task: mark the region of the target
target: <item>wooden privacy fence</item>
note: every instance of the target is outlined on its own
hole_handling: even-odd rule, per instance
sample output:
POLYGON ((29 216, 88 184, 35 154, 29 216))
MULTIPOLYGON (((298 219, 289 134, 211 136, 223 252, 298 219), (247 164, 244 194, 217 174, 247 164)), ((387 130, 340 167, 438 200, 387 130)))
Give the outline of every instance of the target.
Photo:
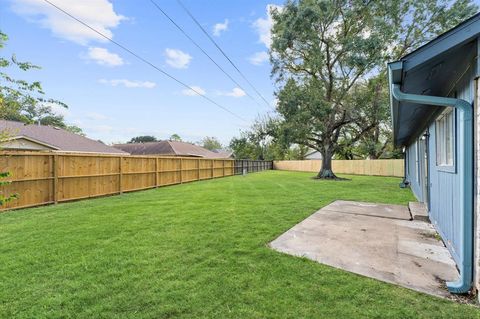
POLYGON ((273 168, 273 161, 251 160, 235 160, 235 173, 236 175, 243 174, 244 169, 247 173, 257 172, 267 170, 272 170, 273 168))
MULTIPOLYGON (((402 177, 404 176, 404 159, 380 159, 376 160, 332 160, 332 168, 335 173, 345 174, 360 175, 385 176, 402 177)), ((274 169, 281 170, 312 172, 319 172, 321 165, 321 160, 301 160, 295 161, 274 161, 274 169)))
POLYGON ((4 194, 18 194, 19 198, 0 207, 0 211, 16 208, 21 208, 108 195, 194 181, 234 175, 235 171, 235 161, 228 159, 210 159, 183 157, 124 156, 114 155, 51 153, 0 152, 0 172, 8 171, 12 174, 9 180, 13 183, 0 187, 0 191, 4 194))

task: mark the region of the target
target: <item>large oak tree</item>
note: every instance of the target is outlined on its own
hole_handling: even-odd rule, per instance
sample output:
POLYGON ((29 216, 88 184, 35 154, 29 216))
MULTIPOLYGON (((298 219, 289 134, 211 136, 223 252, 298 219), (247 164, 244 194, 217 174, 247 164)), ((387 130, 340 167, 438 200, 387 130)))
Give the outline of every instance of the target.
POLYGON ((423 0, 411 1, 404 0, 376 1, 354 0, 289 0, 282 9, 271 11, 274 22, 270 55, 273 76, 278 86, 276 94, 278 99, 277 110, 282 118, 281 133, 291 142, 310 147, 320 152, 324 158, 318 178, 336 178, 331 163, 334 154, 345 153, 345 149, 361 142, 372 158, 378 157, 390 142, 385 136, 388 132, 388 104, 385 65, 387 61, 397 59, 443 31, 454 26, 474 12, 475 8, 470 1, 423 0))

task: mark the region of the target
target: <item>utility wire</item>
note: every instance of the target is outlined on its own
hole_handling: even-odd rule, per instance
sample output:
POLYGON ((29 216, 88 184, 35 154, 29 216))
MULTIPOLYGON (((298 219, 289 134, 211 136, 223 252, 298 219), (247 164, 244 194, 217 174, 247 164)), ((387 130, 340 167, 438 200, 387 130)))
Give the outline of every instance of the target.
POLYGON ((94 32, 119 47, 133 56, 139 60, 155 69, 160 72, 167 77, 176 82, 182 86, 192 91, 216 106, 227 112, 237 118, 245 122, 248 122, 240 116, 218 103, 199 91, 183 82, 154 64, 123 45, 102 33, 68 12, 60 7, 56 5, 48 0, 42 0, 57 9, 94 32))
POLYGON ((181 0, 177 0, 177 2, 190 17, 195 23, 209 39, 216 47, 229 62, 249 85, 261 98, 269 107, 271 107, 270 103, 263 96, 255 87, 246 77, 235 64, 222 49, 210 35, 203 27, 199 22, 182 2, 181 0))
POLYGON ((224 73, 232 82, 246 93, 249 98, 250 98, 257 103, 256 104, 260 106, 260 105, 243 87, 214 60, 192 37, 188 35, 188 33, 179 25, 159 6, 157 2, 153 0, 149 0, 156 8, 158 10, 187 38, 206 56, 207 56, 210 61, 216 65, 218 69, 224 73))

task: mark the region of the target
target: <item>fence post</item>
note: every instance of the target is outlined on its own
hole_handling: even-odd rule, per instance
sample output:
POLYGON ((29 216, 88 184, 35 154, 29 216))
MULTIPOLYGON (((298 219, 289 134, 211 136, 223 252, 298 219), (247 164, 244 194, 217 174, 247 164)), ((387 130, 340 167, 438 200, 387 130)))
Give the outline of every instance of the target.
POLYGON ((123 156, 119 157, 119 194, 122 194, 123 192, 123 156))
POLYGON ((214 160, 211 160, 211 177, 213 180, 214 176, 214 162, 215 164, 214 160))
POLYGON ((158 188, 159 183, 158 178, 158 163, 159 165, 158 161, 158 157, 155 157, 155 188, 158 188))
POLYGON ((54 176, 53 183, 53 199, 55 204, 59 203, 58 202, 58 155, 53 155, 53 178, 54 176))
POLYGON ((200 158, 198 158, 197 161, 197 180, 200 180, 200 171, 201 173, 200 166, 200 158))
POLYGON ((183 160, 184 159, 180 158, 180 182, 182 185, 183 181, 183 160))
POLYGON ((225 160, 223 160, 222 163, 223 164, 222 167, 223 171, 223 175, 221 176, 225 177, 225 160))

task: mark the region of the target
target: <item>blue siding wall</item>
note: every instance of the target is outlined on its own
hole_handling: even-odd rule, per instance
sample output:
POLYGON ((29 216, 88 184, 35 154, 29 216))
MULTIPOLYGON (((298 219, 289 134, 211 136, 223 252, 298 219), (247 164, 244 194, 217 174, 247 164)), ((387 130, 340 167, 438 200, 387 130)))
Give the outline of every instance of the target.
MULTIPOLYGON (((428 128, 429 136, 428 148, 429 192, 429 214, 432 222, 444 240, 452 255, 456 262, 460 264, 461 248, 461 232, 460 217, 463 213, 462 203, 464 195, 460 193, 461 174, 463 174, 463 166, 458 164, 463 162, 463 154, 459 150, 459 145, 462 145, 463 141, 460 133, 463 128, 463 123, 459 122, 459 117, 455 113, 455 154, 454 161, 456 170, 452 171, 446 171, 436 165, 436 157, 435 122, 431 123, 428 128)), ((410 183, 411 188, 418 200, 423 202, 427 200, 421 182, 423 165, 418 166, 416 162, 417 141, 406 148, 406 159, 408 168, 406 174, 407 179, 410 183), (419 173, 420 179, 417 181, 416 175, 419 168, 419 173)), ((458 98, 464 99, 469 102, 473 102, 474 96, 474 67, 472 67, 457 84, 452 91, 452 95, 456 92, 458 98)), ((420 155, 418 160, 423 161, 422 155, 420 155)))
MULTIPOLYGON (((430 136, 429 141, 430 197, 430 219, 437 229, 446 243, 457 263, 460 263, 461 247, 461 232, 460 217, 463 213, 462 203, 464 195, 460 193, 461 174, 463 174, 463 168, 460 164, 463 160, 463 155, 459 146, 464 144, 460 133, 463 128, 463 123, 459 120, 459 116, 455 113, 455 156, 454 161, 455 167, 455 171, 451 172, 445 171, 436 165, 436 156, 435 123, 432 123, 429 128, 430 136)), ((457 98, 463 99, 469 102, 473 102, 474 96, 474 67, 466 74, 456 87, 457 98)))

